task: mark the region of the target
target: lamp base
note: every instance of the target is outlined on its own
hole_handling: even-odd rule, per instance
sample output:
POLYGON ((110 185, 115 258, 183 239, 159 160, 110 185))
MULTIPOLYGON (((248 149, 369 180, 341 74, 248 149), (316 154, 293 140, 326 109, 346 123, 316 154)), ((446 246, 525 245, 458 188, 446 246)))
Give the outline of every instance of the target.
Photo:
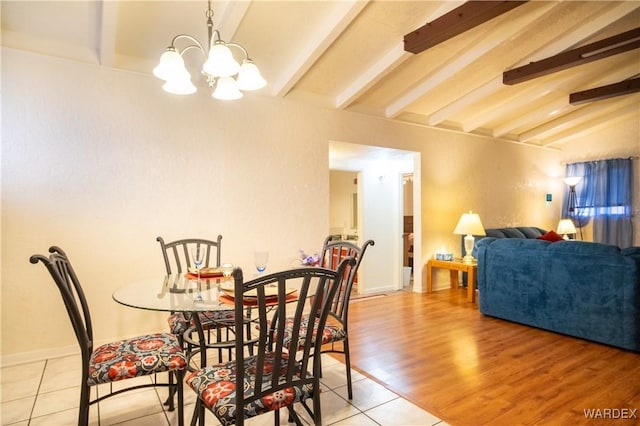
POLYGON ((463 260, 464 263, 469 263, 469 264, 477 262, 476 261, 476 259, 471 255, 465 255, 462 260, 463 260))
POLYGON ((475 260, 472 255, 473 250, 474 246, 475 240, 474 236, 470 234, 467 234, 464 239, 465 255, 463 258, 463 262, 466 263, 473 263, 476 261, 475 260))

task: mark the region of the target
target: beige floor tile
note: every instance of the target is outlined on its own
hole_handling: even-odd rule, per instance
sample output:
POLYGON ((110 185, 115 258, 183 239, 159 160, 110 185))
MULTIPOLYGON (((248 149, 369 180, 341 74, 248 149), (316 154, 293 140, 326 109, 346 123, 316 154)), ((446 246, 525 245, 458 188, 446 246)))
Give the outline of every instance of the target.
MULTIPOLYGON (((322 424, 331 424, 336 422, 353 416, 360 413, 358 409, 332 391, 330 391, 321 393, 322 424)), ((311 402, 308 403, 311 407, 311 402)))
POLYGON ((332 424, 332 426, 378 426, 380 425, 364 414, 359 414, 332 424))
MULTIPOLYGON (((347 385, 346 376, 346 370, 344 364, 340 363, 322 366, 322 372, 321 383, 332 389, 347 385)), ((352 384, 367 377, 352 369, 351 373, 352 377, 352 384)))
POLYGON ((50 392, 71 387, 78 387, 80 384, 82 372, 81 356, 79 355, 48 360, 45 367, 41 385, 40 392, 50 392))
POLYGON ((399 426, 425 426, 438 424, 442 421, 436 417, 404 399, 398 398, 386 403, 366 411, 365 414, 381 425, 390 426, 398 425, 399 426))
POLYGON ((163 411, 162 404, 156 391, 152 388, 148 388, 124 393, 107 399, 99 403, 101 425, 107 425, 116 424, 147 416, 158 413, 163 411))
POLYGON ((27 365, 21 365, 6 367, 2 367, 1 398, 3 402, 19 399, 36 395, 43 373, 45 365, 45 361, 31 363, 27 365))
MULTIPOLYGON (((78 422, 78 409, 77 408, 69 410, 62 411, 49 415, 31 418, 30 426, 49 426, 53 425, 58 426, 77 426, 78 422)), ((94 406, 89 409, 89 426, 98 426, 98 409, 94 406)))
POLYGON ((46 393, 39 393, 36 399, 33 412, 33 417, 38 417, 51 414, 58 412, 73 409, 79 408, 80 387, 73 387, 46 393))
POLYGON ((171 423, 169 421, 165 415, 165 413, 156 413, 151 415, 137 418, 119 423, 116 425, 127 426, 158 426, 167 425, 167 426, 174 425, 178 425, 177 419, 176 417, 175 422, 171 423))
POLYGON ((31 396, 6 402, 2 402, 0 411, 1 417, 1 424, 3 425, 12 424, 21 421, 28 421, 36 398, 35 396, 31 396))
MULTIPOLYGON (((383 386, 368 378, 363 379, 355 382, 353 382, 353 398, 350 402, 361 411, 365 411, 374 407, 388 402, 398 398, 398 395, 390 391, 383 386)), ((348 400, 348 390, 346 385, 336 388, 333 390, 343 398, 348 400)))

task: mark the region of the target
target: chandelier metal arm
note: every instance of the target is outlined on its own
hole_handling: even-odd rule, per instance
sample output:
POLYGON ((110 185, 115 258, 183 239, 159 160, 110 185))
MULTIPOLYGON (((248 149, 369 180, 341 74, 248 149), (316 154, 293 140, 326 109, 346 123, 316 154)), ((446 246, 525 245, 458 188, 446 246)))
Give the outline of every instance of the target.
POLYGON ((249 56, 247 50, 242 46, 236 43, 230 42, 231 43, 226 43, 226 46, 231 47, 235 47, 239 49, 243 52, 244 56, 244 59, 249 59, 249 56))
POLYGON ((207 52, 199 41, 193 37, 189 35, 185 34, 180 34, 175 36, 172 40, 170 47, 178 51, 181 55, 188 50, 192 48, 197 48, 202 52, 205 57, 207 56, 207 52), (184 38, 196 44, 189 45, 180 50, 175 47, 177 41, 184 38))

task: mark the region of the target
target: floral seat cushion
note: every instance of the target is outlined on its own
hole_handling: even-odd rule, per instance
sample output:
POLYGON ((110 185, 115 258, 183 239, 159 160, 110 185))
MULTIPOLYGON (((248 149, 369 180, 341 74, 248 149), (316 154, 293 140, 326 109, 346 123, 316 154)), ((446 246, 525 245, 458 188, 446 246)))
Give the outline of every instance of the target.
MULTIPOLYGON (((237 406, 236 401, 237 395, 235 391, 236 370, 234 361, 232 361, 227 363, 208 366, 187 376, 186 382, 196 393, 205 406, 213 412, 222 424, 234 424, 237 406)), ((310 384, 304 384, 300 386, 289 387, 248 404, 244 408, 245 418, 253 417, 263 413, 279 409, 312 397, 314 387, 310 384)), ((257 368, 257 357, 247 357, 244 364, 244 392, 245 398, 254 394, 257 368)), ((265 354, 264 378, 263 385, 269 386, 271 378, 271 373, 274 369, 275 353, 269 353, 265 354)), ((282 359, 282 367, 283 374, 287 360, 286 353, 282 359)))
MULTIPOLYGON (((346 332, 343 326, 336 321, 330 323, 331 316, 328 320, 322 332, 322 343, 323 345, 328 343, 341 341, 346 338, 346 332)), ((304 344, 304 339, 308 331, 309 319, 309 315, 304 315, 301 322, 300 335, 298 345, 301 348, 304 344)), ((291 340, 291 335, 293 322, 293 318, 288 318, 285 320, 284 331, 285 335, 284 342, 286 347, 288 347, 291 340)), ((317 327, 314 327, 313 338, 315 340, 317 333, 317 327)), ((316 318, 316 323, 318 322, 318 318, 316 318)))
POLYGON ((91 357, 89 367, 89 375, 87 381, 89 386, 157 373, 184 369, 186 365, 186 358, 175 336, 168 333, 158 333, 112 342, 101 346, 94 350, 91 357))
MULTIPOLYGON (((216 311, 201 312, 198 314, 202 326, 204 330, 214 329, 221 326, 225 327, 234 325, 234 310, 220 310, 216 311)), ((183 314, 184 313, 174 313, 169 316, 167 321, 172 334, 183 334, 191 326, 195 326, 193 319, 187 320, 183 314)))

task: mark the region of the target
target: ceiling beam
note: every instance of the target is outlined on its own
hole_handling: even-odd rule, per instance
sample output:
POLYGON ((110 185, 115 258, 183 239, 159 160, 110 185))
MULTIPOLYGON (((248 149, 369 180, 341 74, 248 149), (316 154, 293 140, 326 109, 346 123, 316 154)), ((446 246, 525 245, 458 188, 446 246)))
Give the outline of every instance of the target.
POLYGON ((286 96, 312 66, 327 50, 331 45, 345 30, 367 5, 370 0, 351 0, 337 2, 335 7, 331 14, 327 18, 320 28, 314 30, 308 29, 312 35, 307 44, 306 48, 297 53, 297 57, 290 61, 292 65, 282 73, 280 80, 271 84, 273 94, 280 97, 286 96))
MULTIPOLYGON (((538 60, 561 52, 570 46, 575 46, 592 36, 599 31, 632 12, 637 8, 636 4, 629 2, 618 2, 604 11, 600 10, 584 19, 580 25, 569 32, 555 38, 537 50, 529 52, 518 52, 524 54, 523 58, 510 66, 514 67, 524 65, 534 60, 538 60)), ((480 97, 489 96, 505 88, 502 82, 502 75, 498 75, 491 80, 478 86, 440 110, 433 113, 429 116, 429 123, 438 123, 446 120, 480 97), (494 91, 490 91, 488 86, 493 87, 494 91), (466 99, 471 97, 471 103, 466 99), (480 92, 477 96, 475 92, 480 92)), ((516 108, 516 104, 529 102, 529 95, 533 100, 548 94, 538 88, 526 89, 526 95, 515 97, 505 97, 500 103, 489 110, 485 109, 481 112, 464 123, 463 128, 465 132, 470 132, 490 122, 507 111, 516 108)), ((533 22, 533 26, 540 20, 548 20, 550 15, 557 12, 551 7, 549 11, 533 22)), ((514 40, 517 44, 518 40, 531 36, 526 31, 530 25, 525 25, 523 34, 519 34, 514 40)), ((550 90, 554 90, 562 82, 551 82, 550 90)), ((628 78, 630 74, 626 74, 619 79, 628 78)), ((610 81, 618 80, 610 76, 610 81)))
POLYGON ((510 10, 527 2, 525 1, 468 1, 457 8, 413 31, 404 36, 404 50, 416 54, 465 32, 510 10))
POLYGON ((636 78, 583 91, 571 93, 569 99, 570 104, 577 105, 585 103, 633 93, 640 91, 640 78, 636 78))
POLYGON ((101 66, 115 67, 117 26, 118 6, 118 2, 112 1, 101 1, 98 16, 97 28, 98 36, 98 60, 101 66))
POLYGON ((559 71, 580 65, 638 48, 640 47, 640 28, 635 28, 628 31, 578 48, 563 52, 548 58, 503 72, 503 83, 509 85, 516 84, 559 71))

